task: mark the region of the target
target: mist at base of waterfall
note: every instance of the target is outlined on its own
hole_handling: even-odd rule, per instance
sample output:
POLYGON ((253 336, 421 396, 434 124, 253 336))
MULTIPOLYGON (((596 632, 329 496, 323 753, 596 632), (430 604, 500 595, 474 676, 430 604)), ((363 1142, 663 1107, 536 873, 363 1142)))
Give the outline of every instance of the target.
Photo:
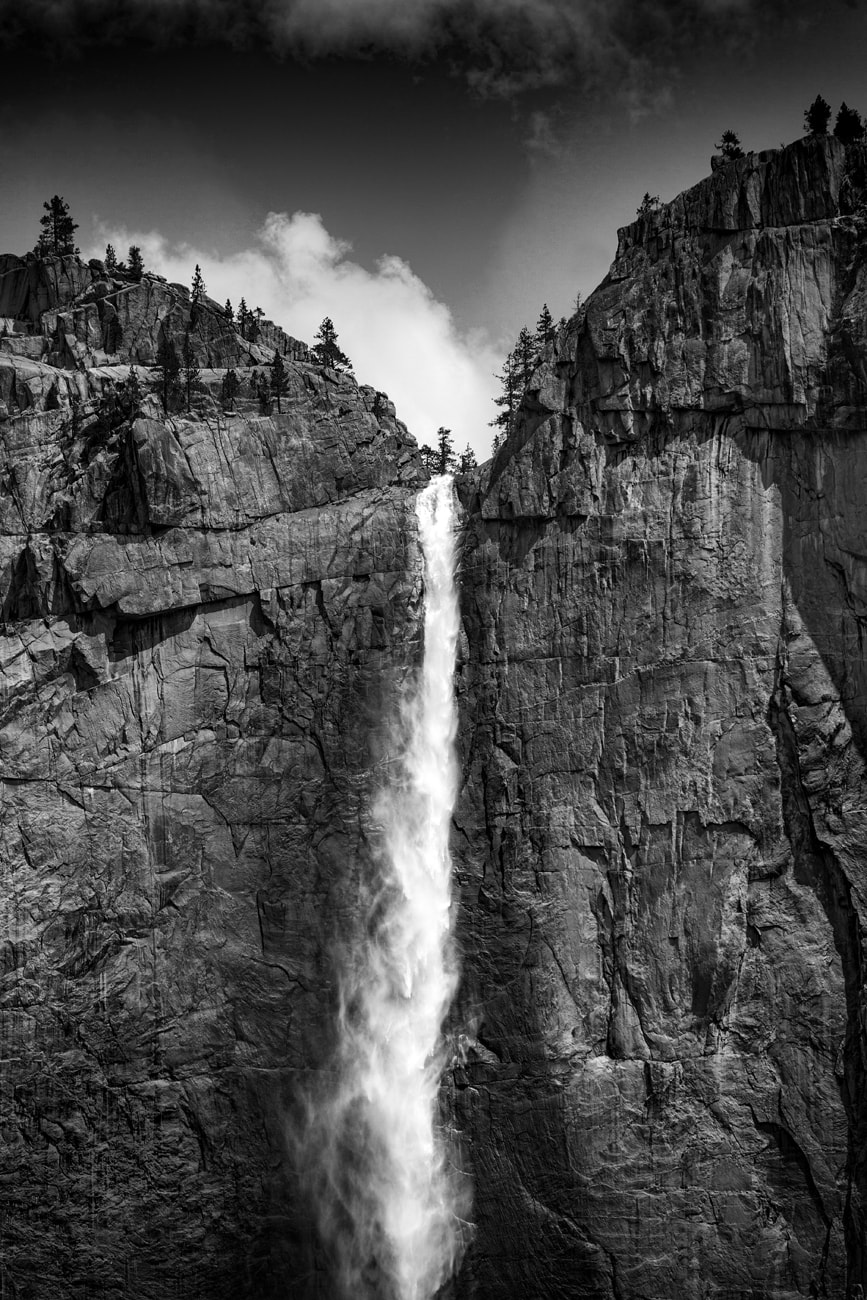
POLYGON ((441 1028, 456 988, 457 970, 451 935, 451 873, 449 833, 458 780, 455 744, 457 721, 453 678, 460 617, 455 571, 455 512, 452 480, 447 475, 433 480, 417 499, 418 528, 424 563, 424 634, 422 667, 409 696, 395 705, 394 748, 386 781, 372 811, 380 837, 373 878, 364 884, 363 926, 341 966, 337 1049, 331 1092, 313 1101, 306 1158, 314 1163, 313 1185, 321 1236, 330 1256, 331 1270, 347 1300, 431 1300, 456 1270, 468 1233, 468 1184, 455 1165, 457 1149, 439 1112, 440 1082, 446 1062, 441 1028))

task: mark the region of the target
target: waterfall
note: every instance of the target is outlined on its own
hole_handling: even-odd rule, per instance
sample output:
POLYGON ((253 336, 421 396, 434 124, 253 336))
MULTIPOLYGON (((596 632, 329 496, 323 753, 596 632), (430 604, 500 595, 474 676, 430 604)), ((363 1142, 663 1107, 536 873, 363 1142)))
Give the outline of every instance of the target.
POLYGON ((438 1121, 439 1085, 445 1062, 441 1028, 456 986, 456 966, 450 938, 450 820, 457 789, 457 766, 454 748, 457 723, 453 681, 459 614, 455 576, 454 493, 450 476, 435 478, 417 499, 417 518, 424 563, 424 639, 422 669, 401 710, 387 784, 376 801, 373 818, 381 834, 377 879, 365 895, 365 934, 346 966, 341 983, 338 1078, 335 1094, 320 1116, 320 1168, 325 1170, 324 1234, 332 1249, 345 1296, 395 1300, 430 1300, 455 1269, 461 1251, 462 1201, 460 1180, 453 1171, 447 1137, 438 1121))

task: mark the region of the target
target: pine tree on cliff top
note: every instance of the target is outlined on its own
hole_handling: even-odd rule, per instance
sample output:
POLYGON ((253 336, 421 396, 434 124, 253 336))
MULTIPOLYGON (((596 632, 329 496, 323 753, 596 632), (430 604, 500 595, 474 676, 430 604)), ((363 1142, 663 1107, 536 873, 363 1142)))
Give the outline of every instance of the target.
POLYGON ((107 272, 111 275, 116 274, 118 267, 118 263, 115 249, 110 242, 106 247, 104 259, 104 265, 107 272))
POLYGON ((488 424, 499 431, 494 440, 507 437, 513 429, 521 392, 520 375, 514 348, 506 357, 500 374, 495 377, 500 381, 501 389, 500 394, 493 399, 495 404, 502 409, 488 424))
POLYGON ((553 318, 546 302, 544 303, 537 322, 535 338, 537 347, 542 349, 555 338, 556 330, 553 318))
POLYGON ((827 133, 832 110, 830 105, 820 94, 814 100, 804 114, 804 127, 809 134, 819 135, 827 133))
POLYGON ((849 108, 844 101, 840 107, 835 123, 834 136, 845 145, 853 144, 864 139, 865 129, 859 111, 849 108))
POLYGON ((194 326, 197 320, 200 307, 206 295, 206 289, 199 264, 196 265, 191 287, 191 306, 190 321, 191 327, 194 326))
POLYGON ((74 241, 74 233, 78 226, 71 218, 68 205, 61 196, 56 195, 43 204, 46 213, 40 218, 41 233, 34 250, 38 256, 77 254, 79 250, 74 241))
POLYGON ((337 343, 338 336, 331 318, 325 317, 315 337, 317 341, 312 351, 319 364, 338 370, 352 371, 352 363, 337 343))
POLYGON ((141 281, 144 270, 144 264, 140 247, 136 245, 131 245, 128 251, 128 273, 131 279, 137 282, 141 281))
POLYGON ((735 132, 731 129, 723 131, 720 141, 714 147, 727 159, 733 159, 745 157, 739 138, 735 132))

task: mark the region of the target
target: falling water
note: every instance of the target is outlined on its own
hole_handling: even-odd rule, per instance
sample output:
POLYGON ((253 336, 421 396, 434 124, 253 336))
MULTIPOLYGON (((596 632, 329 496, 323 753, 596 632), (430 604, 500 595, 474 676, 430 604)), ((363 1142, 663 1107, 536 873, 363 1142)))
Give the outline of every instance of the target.
POLYGON ((366 933, 342 979, 338 1089, 327 1108, 327 1127, 318 1163, 326 1172, 325 1234, 335 1255, 344 1295, 382 1300, 430 1300, 457 1265, 463 1226, 460 1182, 453 1169, 447 1136, 438 1120, 438 1093, 444 1062, 442 1023, 455 990, 456 972, 450 936, 450 821, 457 788, 453 678, 459 616, 455 577, 454 500, 450 477, 435 478, 417 499, 417 517, 425 570, 424 647, 421 673, 401 712, 399 755, 390 765, 389 780, 374 809, 383 840, 378 880, 366 899, 366 933))

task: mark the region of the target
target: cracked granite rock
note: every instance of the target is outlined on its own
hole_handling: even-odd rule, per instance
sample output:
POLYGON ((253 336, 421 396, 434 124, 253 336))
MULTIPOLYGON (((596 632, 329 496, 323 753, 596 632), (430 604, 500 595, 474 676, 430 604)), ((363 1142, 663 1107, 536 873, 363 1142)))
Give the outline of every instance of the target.
MULTIPOLYGON (((318 1258, 291 1137, 295 1112, 329 1054, 334 1007, 333 946, 351 936, 371 834, 369 810, 386 744, 383 726, 399 684, 417 660, 421 578, 414 505, 426 477, 416 449, 385 397, 332 371, 289 359, 284 414, 263 415, 248 397, 227 415, 214 400, 223 374, 206 369, 196 415, 162 417, 144 365, 142 414, 131 420, 103 400, 134 362, 149 360, 166 319, 184 319, 184 295, 156 281, 122 291, 139 309, 133 358, 106 358, 93 325, 92 270, 75 260, 6 259, 0 295, 20 315, 0 335, 0 837, 0 1188, 0 1292, 18 1300, 244 1300, 282 1299, 306 1277, 309 1294, 325 1294, 328 1262, 318 1258), (56 347, 56 318, 69 316, 69 347, 56 347)), ((135 313, 118 306, 125 332, 135 313)))
POLYGON ((477 1232, 458 1291, 490 1300, 534 1296, 567 1300, 703 1300, 707 1297, 852 1297, 867 1285, 867 1007, 862 936, 867 918, 867 658, 867 389, 865 385, 863 152, 811 137, 782 150, 735 161, 621 235, 611 273, 542 359, 525 397, 518 426, 466 502, 469 514, 462 563, 465 638, 459 676, 464 783, 455 818, 464 978, 460 1014, 477 1039, 448 1082, 476 1185, 477 1232))

